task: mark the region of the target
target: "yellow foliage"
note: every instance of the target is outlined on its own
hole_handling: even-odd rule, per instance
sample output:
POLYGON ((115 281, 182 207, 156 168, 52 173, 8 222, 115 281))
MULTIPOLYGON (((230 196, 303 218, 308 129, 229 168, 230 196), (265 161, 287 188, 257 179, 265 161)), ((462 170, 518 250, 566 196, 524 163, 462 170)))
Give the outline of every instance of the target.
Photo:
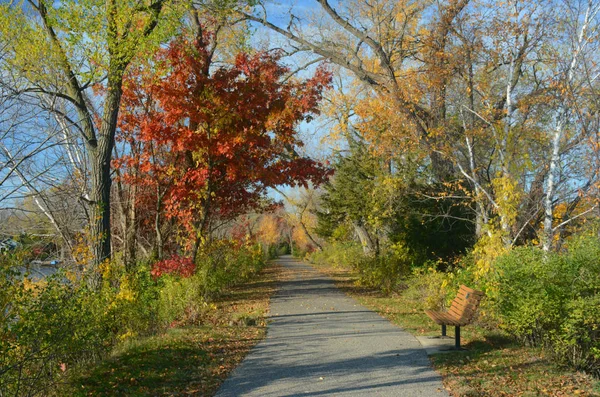
POLYGON ((268 214, 261 218, 259 225, 259 230, 260 238, 262 242, 268 245, 275 244, 280 240, 281 236, 278 219, 273 214, 268 214))
POLYGON ((78 234, 75 238, 75 243, 73 247, 72 253, 76 263, 81 266, 84 266, 88 264, 92 261, 94 257, 87 240, 89 233, 85 232, 78 234))
POLYGON ((121 280, 119 291, 116 296, 116 300, 120 300, 129 302, 133 302, 136 298, 136 294, 131 285, 130 278, 128 275, 122 275, 121 280))
POLYGON ((292 237, 295 244, 301 249, 307 249, 311 244, 309 237, 307 235, 303 229, 299 227, 295 227, 293 231, 292 237))
POLYGON ((121 341, 127 340, 128 339, 135 338, 138 334, 135 332, 131 330, 127 330, 126 332, 118 336, 118 339, 121 341))
POLYGON ((505 233, 491 223, 485 226, 486 229, 481 237, 474 246, 473 250, 473 254, 475 262, 475 267, 474 272, 475 280, 484 280, 489 273, 496 258, 505 253, 511 248, 504 243, 505 233))
POLYGON ((24 277, 22 282, 23 284, 23 288, 28 291, 32 291, 35 295, 38 290, 43 288, 47 283, 44 280, 34 281, 28 277, 24 277))
POLYGON ((518 207, 521 200, 522 193, 517 181, 516 181, 508 176, 498 176, 491 181, 494 188, 496 198, 496 202, 498 206, 497 212, 501 219, 506 225, 510 226, 514 224, 518 214, 518 207))
POLYGON ((421 138, 411 119, 407 118, 406 114, 398 111, 396 103, 392 96, 380 94, 366 97, 356 103, 355 112, 359 119, 355 126, 356 130, 367 140, 371 143, 370 148, 375 154, 387 158, 396 157, 403 154, 422 159, 426 156, 421 149, 421 138))

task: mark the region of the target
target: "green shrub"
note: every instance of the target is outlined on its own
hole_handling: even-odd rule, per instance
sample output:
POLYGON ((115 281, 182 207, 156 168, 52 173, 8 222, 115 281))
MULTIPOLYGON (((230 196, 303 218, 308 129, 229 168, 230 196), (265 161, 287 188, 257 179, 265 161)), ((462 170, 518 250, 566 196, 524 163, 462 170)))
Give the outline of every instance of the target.
POLYGON ((551 254, 545 255, 541 250, 531 247, 523 247, 515 249, 510 253, 501 257, 496 261, 494 283, 498 286, 490 298, 494 300, 494 308, 499 320, 499 325, 521 340, 534 345, 539 345, 544 341, 548 334, 555 326, 562 315, 563 305, 566 298, 564 289, 560 288, 562 264, 560 258, 551 254))
POLYGON ((442 272, 436 271, 434 265, 427 268, 416 268, 410 278, 406 283, 407 287, 403 294, 404 297, 418 305, 415 309, 428 310, 440 310, 447 306, 447 297, 453 294, 450 288, 450 295, 447 287, 448 281, 448 275, 442 272))
POLYGON ((312 246, 306 245, 298 245, 294 243, 293 246, 293 256, 296 258, 303 259, 309 257, 310 253, 314 250, 312 250, 312 246))
POLYGON ((335 242, 324 247, 323 251, 316 251, 309 256, 310 261, 316 264, 323 264, 340 268, 350 268, 356 271, 358 275, 358 283, 363 286, 380 289, 383 293, 390 293, 396 289, 402 279, 408 276, 412 262, 412 258, 407 249, 400 245, 389 247, 378 256, 368 256, 364 254, 360 244, 352 242, 335 242))
POLYGON ((573 243, 568 252, 563 254, 545 253, 534 247, 516 248, 496 261, 494 274, 491 281, 490 296, 494 313, 501 327, 518 338, 531 344, 545 347, 559 359, 576 367, 596 374, 600 374, 600 242, 596 239, 583 239, 573 243))
POLYGON ((407 251, 403 250, 389 250, 377 257, 361 256, 354 266, 359 276, 358 282, 362 285, 372 288, 376 288, 387 294, 396 290, 401 280, 407 277, 409 273, 411 262, 411 258, 407 251))
POLYGON ((5 315, 0 326, 0 395, 36 396, 48 394, 48 390, 61 377, 63 370, 100 357, 112 346, 116 338, 117 319, 112 315, 109 304, 101 294, 94 293, 85 286, 79 286, 67 283, 60 275, 49 277, 44 283, 32 284, 26 279, 14 277, 10 280, 2 277, 2 291, 11 291, 10 302, 2 307, 5 315))
POLYGON ((159 290, 157 307, 159 322, 162 327, 169 327, 179 323, 196 323, 204 307, 204 287, 201 282, 201 278, 196 275, 188 278, 183 278, 176 276, 166 276, 161 278, 159 290))
POLYGON ((161 327, 193 323, 197 322, 210 301, 221 293, 227 288, 245 281, 261 270, 265 263, 264 259, 265 255, 260 244, 247 244, 240 246, 230 241, 222 240, 213 242, 210 246, 204 247, 197 257, 197 263, 196 272, 190 277, 184 277, 174 274, 161 276, 158 281, 157 314, 159 323, 161 327))
POLYGON ((196 322, 206 306, 207 297, 215 296, 229 286, 245 281, 261 269, 264 264, 264 254, 260 245, 252 244, 238 245, 229 241, 217 241, 199 255, 199 265, 195 274, 187 278, 176 275, 166 275, 157 279, 152 277, 149 264, 139 264, 133 272, 127 272, 122 264, 111 262, 103 263, 98 270, 102 272, 102 283, 99 289, 90 289, 85 279, 63 272, 36 283, 12 270, 24 262, 20 252, 0 256, 0 396, 26 396, 51 395, 55 384, 62 381, 67 370, 87 365, 105 355, 118 342, 140 335, 152 334, 176 324, 196 322))
POLYGON ((359 260, 364 256, 362 248, 359 243, 351 242, 334 242, 324 247, 323 251, 316 251, 309 256, 310 261, 316 264, 328 265, 339 268, 351 268, 355 267, 359 260))
POLYGON ((291 254, 290 253, 290 248, 288 244, 286 243, 281 243, 277 244, 272 244, 268 245, 267 252, 267 259, 275 259, 283 255, 291 254))
POLYGON ((562 359, 577 368, 591 373, 600 378, 600 294, 590 297, 578 297, 567 302, 565 306, 567 315, 560 324, 560 329, 551 337, 552 348, 556 356, 562 359))
POLYGON ((223 289, 234 285, 244 281, 257 272, 265 265, 265 255, 260 244, 245 244, 238 247, 235 242, 222 240, 215 242, 205 249, 198 257, 197 262, 197 267, 198 281, 202 286, 205 298, 208 299, 219 294, 223 289))

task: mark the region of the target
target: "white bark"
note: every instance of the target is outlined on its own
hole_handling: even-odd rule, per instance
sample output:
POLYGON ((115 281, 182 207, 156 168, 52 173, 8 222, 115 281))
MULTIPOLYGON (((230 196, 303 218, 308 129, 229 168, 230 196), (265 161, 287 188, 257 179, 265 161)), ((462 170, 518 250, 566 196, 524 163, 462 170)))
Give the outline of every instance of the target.
MULTIPOLYGON (((556 186, 556 175, 560 160, 560 156, 561 142, 568 119, 571 113, 569 108, 568 99, 565 98, 561 103, 557 112, 556 123, 552 138, 552 152, 549 166, 549 170, 544 203, 544 215, 543 250, 548 251, 552 248, 555 228, 553 228, 554 208, 554 202, 556 186)), ((581 59, 581 55, 586 46, 589 42, 589 38, 594 34, 596 29, 589 31, 591 21, 593 20, 600 10, 600 4, 594 4, 594 1, 589 0, 585 15, 577 36, 577 41, 572 53, 568 68, 566 74, 563 89, 566 89, 572 86, 576 67, 581 59)))
POLYGON ((471 177, 474 182, 476 209, 476 237, 481 237, 483 226, 489 222, 487 211, 485 209, 485 205, 482 201, 481 193, 481 189, 479 181, 479 177, 476 170, 476 165, 473 147, 473 143, 469 136, 467 127, 463 111, 461 109, 461 116, 463 120, 463 128, 465 131, 465 141, 467 149, 471 177))

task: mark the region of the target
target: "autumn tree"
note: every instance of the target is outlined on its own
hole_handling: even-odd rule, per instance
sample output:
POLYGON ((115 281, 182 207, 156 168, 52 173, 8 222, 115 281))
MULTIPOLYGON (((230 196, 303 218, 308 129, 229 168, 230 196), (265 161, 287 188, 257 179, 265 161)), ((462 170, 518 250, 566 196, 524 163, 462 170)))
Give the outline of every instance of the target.
POLYGON ((258 11, 255 15, 240 11, 245 17, 281 34, 292 42, 292 46, 301 51, 308 51, 346 69, 380 95, 382 99, 390 102, 398 113, 403 115, 405 123, 410 124, 414 132, 414 138, 427 153, 435 176, 440 180, 448 179, 454 172, 452 163, 440 153, 440 146, 448 127, 447 100, 447 83, 454 70, 451 37, 458 16, 468 4, 469 0, 460 0, 436 3, 433 7, 430 2, 412 1, 394 1, 382 0, 371 3, 358 0, 334 4, 326 0, 318 0, 322 14, 317 17, 290 15, 287 28, 270 21, 269 16, 258 11), (316 35, 306 33, 311 21, 311 29, 319 31, 316 35), (417 85, 415 80, 418 75, 426 79, 417 85))
POLYGON ((319 194, 316 188, 309 187, 301 190, 297 195, 286 195, 286 203, 289 207, 288 212, 290 215, 290 222, 297 226, 294 240, 304 247, 319 250, 323 249, 322 243, 315 232, 318 220, 316 214, 319 207, 319 194))
POLYGON ((427 2, 357 1, 340 3, 320 1, 311 11, 315 18, 295 8, 287 24, 278 24, 259 8, 254 14, 242 13, 251 20, 281 34, 295 51, 306 51, 340 66, 371 90, 351 99, 353 116, 340 121, 359 129, 376 155, 394 167, 417 161, 420 171, 431 172, 431 182, 447 184, 433 200, 445 200, 450 197, 473 212, 476 237, 496 240, 506 250, 516 244, 552 240, 544 234, 554 234, 566 225, 585 216, 581 196, 585 196, 594 183, 577 164, 577 157, 592 155, 584 144, 593 112, 583 111, 587 89, 581 89, 585 77, 594 81, 596 63, 590 49, 595 47, 596 2, 584 0, 558 2, 519 0, 505 2, 492 0, 427 2), (568 84, 570 63, 564 60, 576 60, 576 78, 568 84), (560 119, 555 116, 561 109, 568 109, 560 119), (556 216, 553 208, 567 208, 556 216), (584 43, 582 52, 577 49, 579 42, 584 43), (562 132, 556 138, 557 124, 562 132))
POLYGON ((132 113, 125 113, 133 125, 138 126, 137 136, 146 152, 141 154, 142 168, 148 177, 168 181, 163 210, 168 216, 176 218, 191 238, 190 254, 193 258, 201 244, 209 238, 211 229, 219 220, 232 219, 258 206, 269 187, 286 184, 291 186, 309 183, 320 184, 329 172, 322 165, 298 153, 302 143, 297 137, 296 126, 300 121, 309 121, 317 113, 322 90, 329 84, 329 74, 320 67, 313 78, 305 80, 284 79, 288 72, 287 68, 279 64, 280 53, 263 51, 253 55, 239 53, 231 67, 214 67, 211 39, 213 32, 204 32, 200 38, 175 40, 157 58, 158 71, 167 71, 164 76, 159 75, 147 86, 139 86, 139 80, 131 79, 125 86, 153 100, 142 107, 135 107, 132 113), (156 160, 148 150, 157 147, 169 148, 169 157, 156 160), (138 111, 145 108, 152 111, 138 111))
MULTIPOLYGON (((586 106, 576 103, 583 98, 589 84, 594 85, 599 74, 595 53, 597 49, 598 34, 600 30, 600 3, 591 0, 586 2, 571 4, 567 3, 563 9, 567 13, 567 17, 564 21, 563 33, 567 43, 565 52, 558 52, 555 73, 552 80, 553 86, 556 93, 556 104, 554 120, 551 136, 551 154, 549 158, 548 176, 545 189, 543 235, 543 248, 546 252, 552 248, 556 230, 564 226, 564 222, 560 222, 557 227, 554 222, 555 200, 561 158, 567 149, 589 133, 586 129, 589 113, 580 111, 578 123, 574 126, 570 126, 577 109, 586 106), (561 58, 567 61, 560 62, 561 58)), ((582 195, 594 182, 596 175, 592 174, 569 205, 568 218, 579 202, 582 195)))

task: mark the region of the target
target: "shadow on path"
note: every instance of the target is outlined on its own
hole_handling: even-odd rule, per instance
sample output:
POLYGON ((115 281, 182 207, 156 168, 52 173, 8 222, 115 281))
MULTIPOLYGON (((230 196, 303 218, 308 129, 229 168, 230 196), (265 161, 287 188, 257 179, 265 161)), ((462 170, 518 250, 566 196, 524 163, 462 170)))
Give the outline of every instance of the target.
POLYGON ((332 280, 316 272, 309 266, 285 256, 277 262, 292 270, 293 278, 281 284, 281 288, 272 300, 267 339, 258 344, 220 389, 217 396, 322 396, 326 395, 357 396, 373 395, 384 396, 448 396, 441 385, 441 377, 431 368, 429 360, 417 340, 410 334, 394 326, 374 312, 365 308, 336 288, 332 280))

